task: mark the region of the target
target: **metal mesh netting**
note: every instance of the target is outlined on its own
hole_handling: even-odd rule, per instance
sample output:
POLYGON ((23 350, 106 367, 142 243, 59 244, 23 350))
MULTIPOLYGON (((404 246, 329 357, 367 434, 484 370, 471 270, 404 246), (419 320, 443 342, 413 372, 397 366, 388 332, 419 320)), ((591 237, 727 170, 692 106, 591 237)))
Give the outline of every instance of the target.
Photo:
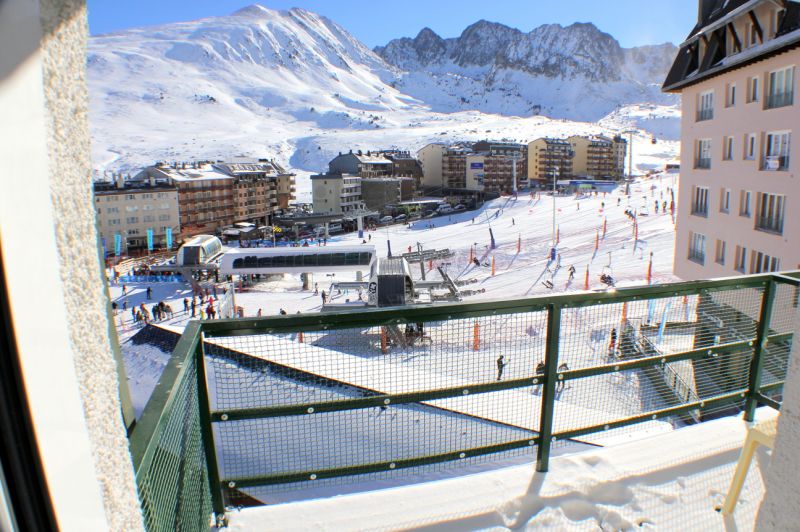
POLYGON ((146 528, 150 531, 207 530, 212 509, 209 486, 208 471, 202 441, 198 401, 197 378, 194 357, 187 357, 183 376, 177 382, 173 401, 161 415, 166 422, 149 446, 152 450, 137 472, 137 480, 146 528))
MULTIPOLYGON (((660 360, 663 356, 710 347, 708 354, 700 358, 658 364, 569 380, 557 383, 553 433, 564 432, 606 424, 736 392, 747 390, 753 348, 749 345, 731 352, 714 351, 713 347, 722 344, 754 340, 763 290, 749 288, 703 293, 698 295, 676 296, 566 308, 562 312, 558 362, 562 371, 617 364, 633 360, 660 360)), ((739 404, 725 404, 679 415, 663 417, 639 424, 598 432, 580 437, 584 441, 605 445, 634 431, 663 432, 683 424, 699 421, 720 413, 737 411, 739 404)))
MULTIPOLYGON (((769 385, 784 381, 787 373, 792 340, 788 334, 794 331, 794 318, 797 312, 799 287, 779 283, 775 288, 775 294, 769 326, 769 335, 783 335, 778 339, 768 343, 764 352, 761 380, 761 385, 769 385)), ((780 398, 782 390, 778 389, 767 394, 780 398)))
MULTIPOLYGON (((543 361, 547 314, 543 311, 372 327, 307 331, 302 334, 271 334, 208 339, 204 344, 212 412, 227 413, 246 408, 304 406, 296 415, 276 415, 261 419, 231 420, 214 424, 221 480, 264 477, 266 484, 287 482, 279 476, 388 462, 417 459, 477 449, 481 452, 508 452, 505 448, 485 449, 521 441, 530 457, 533 449, 527 444, 538 432, 541 397, 533 383, 537 364, 543 361), (334 404, 358 398, 412 393, 406 404, 383 404, 307 415, 305 405, 334 404), (431 391, 457 388, 452 397, 432 398, 431 391), (470 392, 469 387, 499 384, 510 388, 470 392)), ((447 464, 408 469, 408 475, 441 471, 447 464)))

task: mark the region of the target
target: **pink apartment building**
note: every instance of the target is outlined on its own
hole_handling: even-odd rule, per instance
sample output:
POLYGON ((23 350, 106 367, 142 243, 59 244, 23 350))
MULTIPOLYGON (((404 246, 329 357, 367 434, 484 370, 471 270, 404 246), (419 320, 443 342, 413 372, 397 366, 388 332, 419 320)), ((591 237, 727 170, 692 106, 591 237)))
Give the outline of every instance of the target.
POLYGON ((682 45, 662 89, 682 95, 681 170, 678 200, 674 273, 684 279, 706 278, 800 268, 800 142, 792 143, 792 136, 800 133, 800 106, 795 95, 795 71, 800 58, 800 2, 789 0, 699 0, 697 24, 682 45))

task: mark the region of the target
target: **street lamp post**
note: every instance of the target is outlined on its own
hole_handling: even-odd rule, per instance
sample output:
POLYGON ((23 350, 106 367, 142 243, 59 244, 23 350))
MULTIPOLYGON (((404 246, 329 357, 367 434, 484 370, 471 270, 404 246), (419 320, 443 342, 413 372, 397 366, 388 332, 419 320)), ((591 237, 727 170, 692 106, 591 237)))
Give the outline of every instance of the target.
POLYGON ((628 150, 628 178, 626 181, 626 195, 630 197, 630 183, 633 177, 632 166, 633 144, 633 136, 636 131, 634 130, 627 130, 620 133, 624 135, 626 134, 629 135, 628 150))

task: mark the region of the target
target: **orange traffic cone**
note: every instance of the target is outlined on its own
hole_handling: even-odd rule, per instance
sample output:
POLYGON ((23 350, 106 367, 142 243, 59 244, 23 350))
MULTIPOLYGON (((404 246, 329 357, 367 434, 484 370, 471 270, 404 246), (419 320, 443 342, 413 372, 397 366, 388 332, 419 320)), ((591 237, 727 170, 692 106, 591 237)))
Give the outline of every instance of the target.
POLYGON ((589 267, 587 264, 585 276, 585 281, 584 290, 589 290, 589 267))
POLYGON ((473 350, 477 352, 480 348, 480 329, 479 322, 475 321, 473 329, 473 350))
POLYGON ((381 334, 380 338, 381 346, 381 352, 385 355, 388 351, 388 340, 386 331, 385 327, 381 327, 381 334))
POLYGON ((648 265, 646 278, 648 286, 650 283, 651 285, 652 275, 652 264, 653 254, 651 251, 650 255, 650 259, 648 265))
POLYGON ((495 262, 495 258, 493 254, 492 258, 491 269, 491 275, 494 276, 495 276, 496 271, 495 262))
POLYGON ((604 240, 607 232, 607 218, 604 218, 603 229, 603 238, 604 240))
POLYGON ((300 343, 304 343, 304 334, 301 330, 298 334, 298 342, 300 343))
POLYGON ((599 230, 597 230, 596 235, 595 250, 596 252, 599 248, 599 230))

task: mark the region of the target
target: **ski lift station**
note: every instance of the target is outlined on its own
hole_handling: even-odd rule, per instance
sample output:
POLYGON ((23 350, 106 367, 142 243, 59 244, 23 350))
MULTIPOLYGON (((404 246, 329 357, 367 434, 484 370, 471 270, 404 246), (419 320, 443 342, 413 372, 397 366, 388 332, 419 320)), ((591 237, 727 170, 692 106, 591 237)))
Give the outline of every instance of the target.
POLYGON ((176 256, 176 264, 180 267, 186 267, 206 269, 206 267, 213 268, 213 263, 224 252, 224 248, 219 238, 211 235, 197 235, 185 242, 178 250, 176 256))
POLYGON ((363 271, 368 271, 376 256, 375 246, 360 245, 358 246, 268 248, 237 248, 227 251, 220 260, 220 273, 227 275, 263 275, 289 273, 329 273, 363 271))

